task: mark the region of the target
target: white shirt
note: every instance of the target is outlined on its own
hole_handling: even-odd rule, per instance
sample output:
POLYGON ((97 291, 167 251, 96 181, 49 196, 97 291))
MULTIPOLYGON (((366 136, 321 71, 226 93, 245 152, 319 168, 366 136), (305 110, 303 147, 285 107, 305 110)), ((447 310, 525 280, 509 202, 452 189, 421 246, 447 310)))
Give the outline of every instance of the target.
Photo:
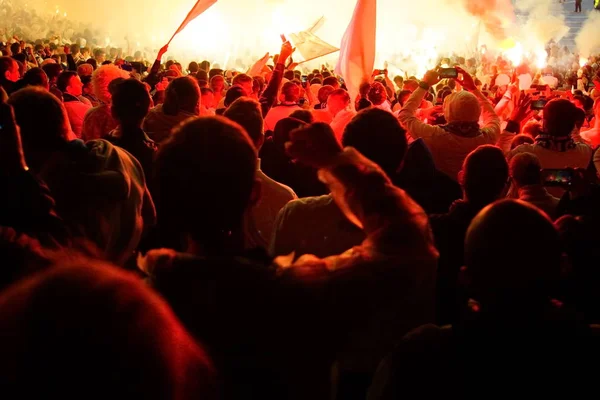
POLYGON ((261 183, 261 195, 258 202, 247 215, 245 219, 245 236, 246 248, 251 248, 260 247, 267 248, 271 240, 277 216, 282 208, 290 201, 297 199, 295 192, 289 187, 273 180, 262 172, 260 168, 260 160, 259 158, 256 179, 261 183))
POLYGON ((334 132, 336 137, 341 144, 344 131, 346 127, 356 114, 354 111, 346 109, 348 110, 343 110, 337 113, 333 119, 330 125, 334 132))
POLYGON ((276 124, 281 120, 288 117, 295 111, 303 109, 296 104, 285 104, 284 104, 271 108, 268 113, 264 121, 264 129, 274 131, 276 124))

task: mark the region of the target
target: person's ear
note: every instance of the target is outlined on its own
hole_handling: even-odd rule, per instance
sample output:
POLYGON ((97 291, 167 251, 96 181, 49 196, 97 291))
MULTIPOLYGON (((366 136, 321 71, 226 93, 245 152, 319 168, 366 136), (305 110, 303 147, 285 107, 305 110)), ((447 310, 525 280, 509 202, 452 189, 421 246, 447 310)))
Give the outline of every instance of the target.
POLYGON ((255 178, 248 206, 248 208, 251 208, 257 205, 260 200, 261 200, 262 196, 262 183, 256 178, 255 178))

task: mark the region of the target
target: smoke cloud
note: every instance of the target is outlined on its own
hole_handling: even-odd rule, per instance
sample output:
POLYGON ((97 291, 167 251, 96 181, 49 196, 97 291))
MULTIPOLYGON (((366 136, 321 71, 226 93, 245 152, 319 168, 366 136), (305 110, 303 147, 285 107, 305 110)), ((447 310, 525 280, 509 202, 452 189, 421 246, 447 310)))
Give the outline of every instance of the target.
POLYGON ((576 38, 576 44, 580 52, 580 56, 587 58, 595 51, 600 51, 600 12, 592 12, 592 15, 588 19, 584 25, 576 38))

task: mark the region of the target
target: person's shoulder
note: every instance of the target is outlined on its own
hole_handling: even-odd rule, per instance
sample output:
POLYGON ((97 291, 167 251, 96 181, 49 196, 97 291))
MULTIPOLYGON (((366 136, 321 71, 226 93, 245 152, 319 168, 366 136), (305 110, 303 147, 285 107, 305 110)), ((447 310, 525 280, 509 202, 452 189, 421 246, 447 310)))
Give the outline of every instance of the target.
POLYGON ((289 200, 288 201, 298 198, 292 188, 274 180, 264 173, 263 171, 259 170, 257 173, 257 177, 265 187, 263 188, 273 193, 278 196, 285 197, 289 200))
POLYGON ((304 212, 302 211, 310 212, 316 209, 326 208, 331 206, 335 206, 332 195, 322 195, 324 196, 306 197, 297 199, 290 202, 286 205, 287 209, 292 212, 304 212))

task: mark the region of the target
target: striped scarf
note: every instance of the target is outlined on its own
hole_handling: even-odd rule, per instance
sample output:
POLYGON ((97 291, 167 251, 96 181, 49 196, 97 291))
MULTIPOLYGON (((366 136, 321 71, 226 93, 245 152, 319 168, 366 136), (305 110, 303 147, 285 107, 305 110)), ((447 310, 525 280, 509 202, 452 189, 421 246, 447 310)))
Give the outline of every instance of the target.
POLYGON ((576 144, 570 136, 564 136, 560 137, 544 134, 539 134, 535 140, 535 144, 541 147, 552 150, 561 152, 565 152, 575 148, 576 144))

